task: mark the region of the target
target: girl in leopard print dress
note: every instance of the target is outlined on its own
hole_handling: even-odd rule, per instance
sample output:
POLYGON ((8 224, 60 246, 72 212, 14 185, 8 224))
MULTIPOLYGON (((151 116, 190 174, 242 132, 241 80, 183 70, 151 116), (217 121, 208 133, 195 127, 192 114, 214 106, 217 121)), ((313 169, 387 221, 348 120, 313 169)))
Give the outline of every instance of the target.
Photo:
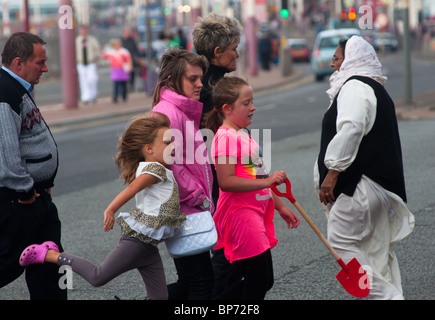
POLYGON ((185 219, 185 215, 180 213, 180 203, 177 184, 171 171, 165 167, 167 164, 166 157, 171 154, 172 141, 165 141, 165 132, 169 130, 170 122, 167 116, 157 112, 153 112, 149 115, 134 120, 126 130, 119 142, 116 163, 127 186, 111 203, 104 212, 104 230, 108 231, 113 228, 115 220, 120 224, 122 235, 119 243, 99 267, 82 258, 65 253, 60 253, 54 243, 46 242, 40 245, 31 245, 24 250, 20 258, 20 265, 25 266, 36 263, 55 263, 59 265, 68 265, 78 274, 94 286, 101 286, 123 273, 136 268, 143 278, 147 292, 147 299, 154 300, 166 300, 168 296, 163 264, 158 250, 157 244, 172 236, 175 229, 180 226, 185 219), (136 200, 136 207, 129 212, 121 212, 116 220, 115 213, 134 196, 136 200))

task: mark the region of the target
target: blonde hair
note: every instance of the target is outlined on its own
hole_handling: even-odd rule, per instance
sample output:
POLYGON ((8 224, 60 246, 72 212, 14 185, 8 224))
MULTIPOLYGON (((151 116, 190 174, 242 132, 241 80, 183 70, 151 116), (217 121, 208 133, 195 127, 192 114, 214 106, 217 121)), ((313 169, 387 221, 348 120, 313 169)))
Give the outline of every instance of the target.
POLYGON ((122 43, 120 39, 114 38, 113 40, 112 38, 109 42, 113 49, 114 47, 115 49, 121 47, 122 45, 122 43))
POLYGON ((133 118, 120 138, 118 142, 117 152, 115 158, 115 163, 120 173, 121 179, 124 179, 124 184, 131 183, 135 178, 137 168, 140 162, 145 160, 143 154, 142 150, 145 145, 153 143, 156 138, 158 130, 165 127, 170 127, 170 119, 165 115, 158 112, 149 112, 144 116, 133 118))
POLYGON ((210 61, 214 58, 214 51, 216 47, 220 47, 224 51, 233 43, 239 43, 242 30, 242 27, 240 23, 237 19, 224 16, 214 13, 210 13, 209 15, 203 18, 198 18, 198 22, 195 23, 193 33, 193 43, 195 50, 198 54, 203 55, 210 61))
POLYGON ((225 104, 232 106, 239 97, 240 95, 240 88, 244 86, 249 86, 249 83, 245 80, 239 77, 232 76, 228 76, 219 80, 213 89, 213 103, 214 109, 207 114, 205 121, 205 126, 210 129, 215 133, 222 124, 224 119, 222 108, 225 104))
POLYGON ((154 106, 159 102, 160 98, 161 89, 163 86, 181 95, 184 95, 182 86, 183 80, 187 70, 187 65, 198 66, 202 69, 204 75, 206 73, 209 65, 206 58, 190 51, 182 49, 173 48, 166 51, 163 55, 160 61, 160 68, 157 83, 154 92, 152 105, 154 106))

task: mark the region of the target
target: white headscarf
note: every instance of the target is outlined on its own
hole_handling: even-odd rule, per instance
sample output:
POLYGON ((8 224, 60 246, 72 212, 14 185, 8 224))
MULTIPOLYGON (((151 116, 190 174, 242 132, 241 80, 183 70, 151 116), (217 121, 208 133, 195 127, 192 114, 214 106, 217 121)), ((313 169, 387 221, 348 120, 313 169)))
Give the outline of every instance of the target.
POLYGON ((353 36, 346 42, 345 53, 345 58, 341 66, 339 71, 334 72, 330 79, 330 89, 326 91, 332 101, 340 90, 342 86, 349 77, 356 75, 369 77, 377 81, 383 85, 385 85, 387 79, 388 78, 382 75, 382 66, 373 47, 365 40, 360 36, 353 36))

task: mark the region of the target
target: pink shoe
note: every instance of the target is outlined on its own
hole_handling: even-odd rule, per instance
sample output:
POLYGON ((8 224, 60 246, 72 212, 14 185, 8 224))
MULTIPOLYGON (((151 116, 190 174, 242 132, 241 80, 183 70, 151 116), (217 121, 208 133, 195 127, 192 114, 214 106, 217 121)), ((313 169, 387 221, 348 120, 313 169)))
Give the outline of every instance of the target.
POLYGON ((24 249, 20 257, 20 262, 19 260, 20 265, 24 267, 33 264, 43 264, 45 259, 46 254, 49 249, 59 251, 58 247, 53 241, 47 241, 39 245, 35 244, 31 245, 24 249))

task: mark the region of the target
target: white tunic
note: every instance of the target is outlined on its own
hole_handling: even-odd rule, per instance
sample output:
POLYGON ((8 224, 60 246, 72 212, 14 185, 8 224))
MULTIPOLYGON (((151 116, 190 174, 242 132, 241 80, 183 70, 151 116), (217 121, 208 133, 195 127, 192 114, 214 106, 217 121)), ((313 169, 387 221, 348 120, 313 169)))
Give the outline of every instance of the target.
MULTIPOLYGON (((414 227, 414 217, 409 211, 406 205, 399 196, 386 190, 376 183, 363 175, 352 197, 342 194, 338 197, 333 205, 323 206, 328 219, 328 240, 340 256, 346 262, 355 257, 367 271, 371 285, 370 299, 403 299, 400 276, 397 260, 393 250, 396 243, 411 233, 414 227)), ((351 80, 342 86, 337 101, 337 133, 328 146, 325 156, 325 164, 327 168, 342 172, 346 170, 353 162, 357 154, 360 143, 364 136, 368 134, 372 128, 376 118, 377 99, 373 90, 369 85, 357 80, 351 80)), ((319 191, 319 176, 317 162, 314 168, 314 181, 317 194, 319 191)))

